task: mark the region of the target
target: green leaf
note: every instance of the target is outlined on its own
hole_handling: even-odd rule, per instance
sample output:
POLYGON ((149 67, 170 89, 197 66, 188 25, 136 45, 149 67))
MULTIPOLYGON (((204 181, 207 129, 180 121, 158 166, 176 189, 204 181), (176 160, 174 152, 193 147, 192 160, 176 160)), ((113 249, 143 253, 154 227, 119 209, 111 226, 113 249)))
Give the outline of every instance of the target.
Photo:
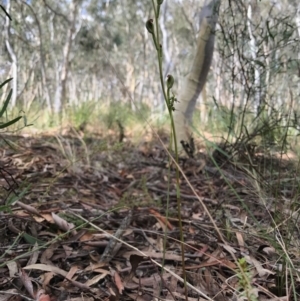
POLYGON ((1 84, 0 85, 0 89, 6 84, 12 80, 14 78, 10 78, 6 80, 1 84))
POLYGON ((23 198, 23 197, 29 190, 31 186, 32 185, 29 185, 23 189, 23 191, 17 195, 14 194, 10 196, 8 200, 7 199, 6 204, 7 206, 12 205, 17 201, 23 198))
POLYGON ((24 114, 23 119, 25 128, 27 125, 27 118, 24 114))
POLYGON ((37 243, 38 245, 42 245, 46 243, 45 242, 41 240, 26 233, 22 233, 24 234, 22 235, 25 241, 30 244, 33 245, 35 245, 37 243))
POLYGON ((15 123, 19 121, 22 117, 23 116, 20 116, 12 120, 2 124, 0 124, 0 129, 6 128, 15 123))
POLYGON ((0 212, 11 212, 11 207, 6 205, 2 205, 1 207, 0 205, 0 212))
POLYGON ((6 110, 12 95, 12 89, 11 89, 5 101, 1 111, 0 112, 0 118, 2 117, 6 110))
POLYGON ((254 60, 255 63, 260 66, 264 68, 265 68, 265 66, 262 62, 258 60, 254 60))

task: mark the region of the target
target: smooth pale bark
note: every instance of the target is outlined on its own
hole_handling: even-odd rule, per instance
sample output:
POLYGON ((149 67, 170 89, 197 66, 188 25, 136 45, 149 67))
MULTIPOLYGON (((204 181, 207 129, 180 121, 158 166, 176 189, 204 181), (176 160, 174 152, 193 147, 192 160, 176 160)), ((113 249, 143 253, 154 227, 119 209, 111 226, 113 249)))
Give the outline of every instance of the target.
POLYGON ((210 68, 214 46, 214 39, 215 27, 217 22, 220 3, 221 0, 212 0, 209 4, 206 3, 201 12, 200 19, 200 31, 198 35, 197 46, 195 56, 189 73, 183 81, 178 97, 178 101, 175 105, 176 110, 174 114, 175 124, 175 128, 177 137, 178 149, 182 150, 181 141, 188 142, 190 141, 191 133, 190 127, 192 123, 192 118, 196 103, 199 96, 204 85, 210 68))
POLYGON ((70 65, 71 61, 70 59, 70 55, 74 39, 79 31, 81 24, 77 29, 76 27, 79 14, 80 5, 82 4, 82 1, 77 0, 73 0, 70 4, 71 16, 69 21, 68 19, 69 26, 67 30, 67 37, 66 42, 63 48, 63 58, 62 63, 59 67, 60 71, 60 76, 59 74, 60 79, 57 86, 56 91, 54 107, 54 112, 60 113, 65 103, 66 105, 67 89, 67 82, 70 65))
MULTIPOLYGON (((12 94, 10 102, 10 107, 14 107, 16 106, 18 82, 17 83, 18 77, 17 78, 18 70, 18 62, 16 54, 10 41, 10 20, 6 15, 6 20, 4 29, 5 35, 5 44, 11 60, 11 64, 12 82, 11 81, 12 94)), ((12 1, 8 0, 6 4, 6 11, 9 15, 10 14, 11 2, 12 1)))
POLYGON ((42 27, 38 17, 37 14, 34 9, 30 4, 25 1, 21 1, 29 8, 35 20, 38 29, 39 37, 39 48, 40 62, 41 78, 42 92, 43 90, 42 96, 45 97, 46 102, 47 106, 47 108, 52 114, 52 106, 50 96, 50 94, 47 82, 46 71, 45 63, 44 42, 44 37, 42 27))
MULTIPOLYGON (((300 39, 300 4, 299 2, 297 9, 297 13, 295 17, 295 19, 297 26, 298 36, 300 39)), ((300 91, 300 82, 298 81, 297 87, 298 85, 298 91, 300 91)), ((300 63, 300 52, 298 52, 298 59, 300 63)), ((300 69, 298 74, 299 74, 300 77, 300 69)))
POLYGON ((247 24, 250 41, 249 39, 249 46, 252 59, 252 63, 254 71, 254 88, 253 86, 254 94, 254 109, 258 117, 258 115, 260 110, 261 100, 261 76, 259 68, 255 62, 255 61, 259 61, 258 57, 257 56, 257 42, 253 34, 251 22, 252 22, 252 2, 253 1, 249 0, 247 11, 247 24))

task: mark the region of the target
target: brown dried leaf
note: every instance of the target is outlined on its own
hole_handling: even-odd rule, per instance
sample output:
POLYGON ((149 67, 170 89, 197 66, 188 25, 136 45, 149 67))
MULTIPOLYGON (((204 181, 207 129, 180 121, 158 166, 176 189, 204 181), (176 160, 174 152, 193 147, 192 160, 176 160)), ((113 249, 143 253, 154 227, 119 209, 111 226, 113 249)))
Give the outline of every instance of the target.
POLYGON ((28 262, 27 261, 27 265, 35 264, 37 261, 39 256, 38 243, 36 242, 33 248, 33 253, 32 253, 30 258, 28 262))
POLYGON ((10 290, 1 291, 0 294, 0 301, 22 301, 23 299, 19 294, 18 290, 16 289, 8 289, 10 290))
POLYGON ((73 229, 76 226, 72 223, 69 223, 62 218, 56 214, 52 212, 52 216, 55 223, 57 224, 60 229, 66 232, 67 232, 73 229))
POLYGON ((53 265, 51 261, 50 260, 52 257, 53 256, 56 245, 52 245, 50 246, 43 252, 41 256, 40 261, 42 264, 53 265))
POLYGON ((84 296, 80 296, 80 297, 73 298, 69 298, 68 301, 95 301, 95 298, 91 297, 84 296))
MULTIPOLYGON (((185 300, 186 298, 184 294, 181 294, 177 292, 175 292, 173 293, 175 297, 177 297, 178 300, 185 300)), ((191 301, 207 301, 207 299, 205 299, 199 296, 200 297, 194 298, 193 298, 189 296, 188 300, 191 301)))
POLYGON ((272 255, 276 254, 276 252, 275 248, 271 246, 266 246, 268 247, 264 247, 262 250, 262 252, 263 252, 268 255, 272 255))
POLYGON ((107 266, 107 264, 102 262, 98 262, 100 263, 90 263, 90 265, 85 268, 84 271, 86 272, 93 271, 100 268, 107 266))
POLYGON ((163 226, 168 226, 166 227, 170 230, 173 230, 174 228, 172 224, 168 221, 166 217, 162 216, 160 213, 155 210, 151 208, 150 207, 149 212, 150 214, 154 215, 155 218, 161 223, 162 223, 163 226))
POLYGON ((178 279, 176 277, 172 276, 171 275, 170 284, 168 286, 168 293, 166 297, 167 300, 175 300, 173 293, 174 291, 175 293, 177 289, 178 279))
POLYGON ((36 295, 36 299, 34 300, 39 301, 50 301, 51 299, 49 295, 45 294, 45 291, 42 289, 38 291, 36 295))
POLYGON ((245 252, 245 244, 243 236, 241 232, 237 231, 236 233, 236 237, 238 242, 238 244, 240 247, 241 252, 245 252))
POLYGON ((20 201, 17 201, 16 204, 20 206, 23 209, 32 214, 39 216, 39 212, 35 209, 37 208, 32 207, 31 205, 25 204, 20 201))
POLYGON ((101 280, 105 278, 106 276, 110 274, 110 272, 108 271, 103 270, 103 273, 100 274, 95 276, 87 281, 85 284, 85 285, 89 287, 97 283, 101 280))
POLYGON ((19 273, 20 278, 23 284, 27 291, 33 299, 34 297, 35 299, 35 295, 33 287, 32 282, 26 272, 22 269, 21 269, 19 273))
POLYGON ((257 271, 259 276, 261 277, 271 275, 273 275, 277 273, 270 270, 263 268, 261 263, 252 256, 244 255, 246 256, 244 256, 246 260, 249 264, 253 264, 255 267, 257 271))
POLYGON ((34 269, 43 271, 52 272, 56 274, 58 274, 62 276, 66 277, 68 273, 65 271, 55 266, 48 265, 44 264, 34 264, 24 267, 23 269, 27 270, 34 269))
POLYGON ((6 264, 9 270, 9 277, 12 278, 16 277, 19 271, 17 264, 15 261, 8 261, 10 262, 6 262, 8 263, 6 264))
POLYGON ((121 295, 123 294, 124 286, 120 276, 118 272, 116 272, 114 276, 115 283, 118 288, 120 296, 121 295))
POLYGON ((52 272, 48 272, 46 273, 45 273, 40 276, 42 284, 43 289, 46 289, 49 284, 51 280, 54 276, 55 274, 52 272))
MULTIPOLYGON (((182 258, 181 256, 174 254, 171 252, 166 252, 165 255, 161 252, 143 251, 143 252, 146 256, 152 258, 159 259, 166 258, 164 259, 169 260, 180 261, 181 263, 182 258)), ((126 252, 123 256, 126 258, 130 258, 129 257, 134 254, 136 255, 140 255, 141 254, 137 251, 128 251, 130 252, 126 252)))
POLYGON ((73 279, 74 276, 79 269, 77 265, 72 265, 70 269, 67 274, 66 278, 69 279, 73 279))
POLYGON ((151 301, 152 299, 152 298, 151 294, 143 294, 131 293, 127 293, 127 294, 132 300, 139 301, 151 301))
MULTIPOLYGON (((153 281, 161 283, 161 275, 156 273, 154 274, 153 274, 149 277, 138 278, 134 277, 132 279, 134 282, 142 285, 142 287, 153 287, 153 281)), ((163 274, 163 280, 166 281, 172 276, 169 274, 163 274)))

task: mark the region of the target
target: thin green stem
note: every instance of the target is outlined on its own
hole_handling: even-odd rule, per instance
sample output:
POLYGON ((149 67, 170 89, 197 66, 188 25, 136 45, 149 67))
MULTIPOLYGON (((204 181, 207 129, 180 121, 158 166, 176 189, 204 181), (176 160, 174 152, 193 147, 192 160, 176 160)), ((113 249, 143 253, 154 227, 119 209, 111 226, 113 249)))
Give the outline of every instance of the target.
MULTIPOLYGON (((157 51, 158 55, 158 60, 160 80, 164 98, 167 106, 171 122, 171 126, 172 136, 174 142, 175 160, 178 165, 178 154, 177 140, 175 128, 175 124, 173 116, 173 109, 171 104, 170 89, 166 92, 163 73, 162 62, 162 50, 161 45, 159 42, 159 23, 158 25, 159 9, 160 7, 155 5, 155 0, 151 0, 153 5, 155 14, 155 34, 152 34, 157 51)), ((185 264, 185 255, 183 230, 182 226, 181 207, 180 193, 179 170, 176 164, 176 185, 177 207, 178 216, 180 235, 181 248, 182 262, 182 268, 184 283, 185 291, 185 295, 186 301, 188 300, 187 291, 186 275, 185 264)))

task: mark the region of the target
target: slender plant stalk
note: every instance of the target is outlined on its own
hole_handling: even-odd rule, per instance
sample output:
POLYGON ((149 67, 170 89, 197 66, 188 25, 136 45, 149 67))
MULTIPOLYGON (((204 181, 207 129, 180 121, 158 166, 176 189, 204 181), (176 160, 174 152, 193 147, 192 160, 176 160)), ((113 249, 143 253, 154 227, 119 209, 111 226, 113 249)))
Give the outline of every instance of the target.
MULTIPOLYGON (((152 0, 152 2, 155 14, 155 31, 152 20, 147 20, 146 26, 148 30, 152 35, 154 43, 158 56, 158 61, 160 80, 164 98, 167 106, 170 118, 171 124, 171 136, 174 141, 173 145, 174 145, 175 156, 176 166, 176 185, 177 207, 177 211, 179 224, 180 236, 181 247, 182 265, 182 270, 184 282, 185 294, 186 301, 188 300, 187 289, 186 277, 184 247, 184 241, 182 223, 181 211, 180 188, 178 162, 178 153, 177 140, 173 115, 175 97, 170 95, 170 91, 173 85, 174 81, 173 77, 170 75, 168 75, 167 80, 167 92, 166 92, 164 79, 163 76, 162 60, 163 56, 161 44, 159 42, 159 26, 158 22, 160 9, 163 0, 157 0, 155 4, 155 0, 152 0)), ((172 142, 169 144, 172 145, 172 142)))

